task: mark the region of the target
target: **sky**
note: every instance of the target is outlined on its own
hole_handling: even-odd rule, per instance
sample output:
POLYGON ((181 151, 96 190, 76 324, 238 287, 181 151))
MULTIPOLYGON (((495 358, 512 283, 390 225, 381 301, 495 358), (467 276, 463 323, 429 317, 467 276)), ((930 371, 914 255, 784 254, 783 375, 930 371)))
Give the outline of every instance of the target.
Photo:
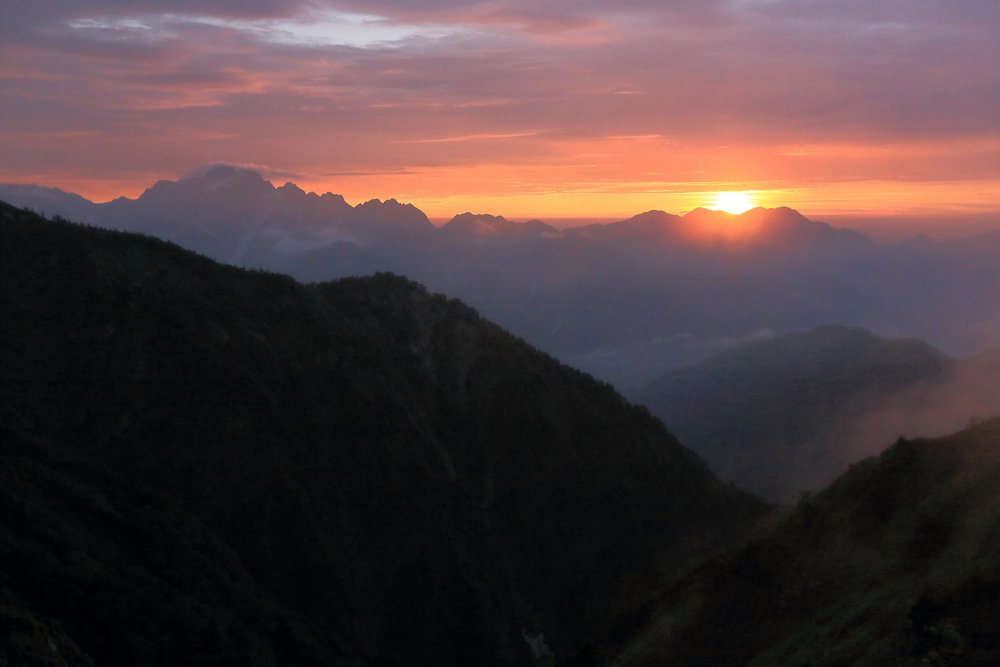
POLYGON ((252 167, 279 184, 290 180, 309 190, 340 192, 351 202, 395 196, 438 218, 467 210, 525 217, 622 217, 652 208, 680 212, 711 203, 719 191, 744 191, 760 206, 788 205, 817 215, 972 215, 1000 211, 1000 3, 996 0, 517 0, 491 3, 456 0, 89 0, 34 0, 0 3, 0 181, 51 185, 98 200, 137 195, 159 178, 174 179, 200 165, 221 162, 252 167))

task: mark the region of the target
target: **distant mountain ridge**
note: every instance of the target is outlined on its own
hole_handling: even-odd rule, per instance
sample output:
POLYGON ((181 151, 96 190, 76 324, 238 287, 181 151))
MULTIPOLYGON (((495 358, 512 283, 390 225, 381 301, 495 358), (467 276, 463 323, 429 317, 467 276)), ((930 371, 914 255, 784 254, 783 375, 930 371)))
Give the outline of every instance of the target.
POLYGON ((857 232, 811 220, 790 208, 754 209, 738 215, 698 208, 682 216, 652 210, 623 221, 560 230, 539 221, 515 222, 496 215, 464 213, 437 229, 418 208, 389 199, 350 205, 340 195, 306 193, 290 182, 276 188, 254 171, 222 165, 194 171, 178 181, 160 181, 136 199, 93 204, 73 195, 31 186, 0 186, 0 199, 95 225, 148 233, 225 262, 286 273, 307 282, 388 271, 406 275, 437 291, 461 298, 528 341, 565 361, 627 390, 642 386, 668 369, 696 362, 730 345, 768 333, 783 334, 829 324, 860 326, 887 336, 918 336, 954 356, 966 356, 1000 343, 1000 247, 994 234, 948 243, 928 240, 886 247, 857 232))
POLYGON ((441 228, 442 234, 453 235, 460 235, 471 239, 475 242, 483 237, 487 237, 493 240, 515 241, 546 236, 553 237, 560 235, 559 230, 539 220, 532 220, 522 223, 507 220, 502 216, 497 216, 486 214, 474 214, 467 212, 455 216, 441 228))
MULTIPOLYGON (((121 197, 101 205, 58 189, 34 185, 0 184, 0 198, 12 204, 52 215, 77 218, 86 222, 168 237, 186 227, 197 227, 220 238, 251 223, 277 225, 322 236, 338 228, 357 234, 349 240, 388 242, 405 233, 435 233, 436 229, 414 205, 375 199, 352 206, 340 195, 307 193, 290 181, 277 188, 254 170, 221 164, 195 169, 177 181, 159 180, 134 200, 121 197)), ((597 239, 615 242, 635 250, 630 240, 662 246, 665 241, 685 242, 694 239, 735 241, 737 246, 768 245, 774 241, 774 236, 789 233, 800 238, 821 237, 848 239, 863 245, 875 244, 859 233, 810 221, 794 210, 782 207, 774 209, 755 208, 738 215, 698 208, 681 217, 660 211, 649 211, 617 223, 585 225, 561 231, 541 221, 514 222, 496 215, 461 213, 440 228, 445 236, 499 237, 507 240, 536 238, 540 236, 597 239)), ((189 247, 210 256, 209 247, 189 247)), ((240 237, 229 237, 228 243, 238 245, 240 237)))

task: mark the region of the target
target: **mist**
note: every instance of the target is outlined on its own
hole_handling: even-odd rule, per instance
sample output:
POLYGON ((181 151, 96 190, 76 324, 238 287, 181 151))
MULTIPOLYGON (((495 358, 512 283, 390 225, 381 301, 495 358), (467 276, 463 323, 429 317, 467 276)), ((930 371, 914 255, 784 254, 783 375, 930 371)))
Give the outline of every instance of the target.
POLYGON ((950 434, 974 424, 1000 415, 1000 348, 955 363, 942 379, 924 382, 892 396, 864 406, 864 413, 846 426, 845 448, 851 461, 878 454, 897 438, 929 438, 950 434))
POLYGON ((995 350, 959 362, 919 339, 880 337, 862 328, 833 326, 797 333, 764 337, 740 343, 691 366, 671 370, 630 395, 658 416, 686 444, 698 452, 723 479, 775 502, 791 502, 802 492, 821 489, 859 460, 877 455, 901 437, 910 438, 940 436, 958 431, 971 423, 1000 414, 1000 397, 994 389, 1000 381, 1000 351, 995 350))

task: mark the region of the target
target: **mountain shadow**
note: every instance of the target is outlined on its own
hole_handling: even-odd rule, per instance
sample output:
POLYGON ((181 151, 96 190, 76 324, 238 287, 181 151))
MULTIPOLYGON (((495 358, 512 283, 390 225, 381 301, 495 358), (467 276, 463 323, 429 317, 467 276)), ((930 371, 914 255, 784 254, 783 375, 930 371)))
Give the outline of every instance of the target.
POLYGON ((34 664, 235 664, 486 665, 541 664, 570 655, 601 631, 616 600, 629 589, 754 522, 764 509, 759 501, 725 486, 644 409, 632 406, 605 385, 536 351, 466 307, 392 274, 304 286, 285 276, 227 267, 153 238, 53 222, 2 204, 0 216, 0 403, 5 438, 0 593, 0 637, 34 664))

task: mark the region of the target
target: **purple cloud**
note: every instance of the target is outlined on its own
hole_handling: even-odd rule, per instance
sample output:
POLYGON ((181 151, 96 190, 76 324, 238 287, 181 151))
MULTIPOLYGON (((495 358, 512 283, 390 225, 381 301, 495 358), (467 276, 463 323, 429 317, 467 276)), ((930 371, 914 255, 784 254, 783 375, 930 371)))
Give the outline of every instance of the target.
MULTIPOLYGON (((628 0, 613 5, 595 0, 460 2, 453 0, 346 0, 335 2, 118 2, 11 2, 0 10, 0 169, 8 180, 19 173, 48 174, 58 170, 159 171, 173 175, 203 161, 264 162, 291 173, 402 174, 470 164, 588 164, 621 180, 629 171, 614 136, 661 136, 663 172, 672 178, 703 179, 713 169, 778 179, 806 170, 816 179, 847 177, 848 167, 871 178, 942 178, 946 167, 964 178, 993 178, 999 168, 993 142, 1000 132, 999 4, 985 1, 902 3, 734 0, 663 2, 628 0), (904 160, 838 157, 798 154, 788 146, 908 145, 940 146, 904 160), (742 151, 742 161, 713 161, 723 146, 742 151)), ((635 156, 649 172, 657 156, 635 156)))

